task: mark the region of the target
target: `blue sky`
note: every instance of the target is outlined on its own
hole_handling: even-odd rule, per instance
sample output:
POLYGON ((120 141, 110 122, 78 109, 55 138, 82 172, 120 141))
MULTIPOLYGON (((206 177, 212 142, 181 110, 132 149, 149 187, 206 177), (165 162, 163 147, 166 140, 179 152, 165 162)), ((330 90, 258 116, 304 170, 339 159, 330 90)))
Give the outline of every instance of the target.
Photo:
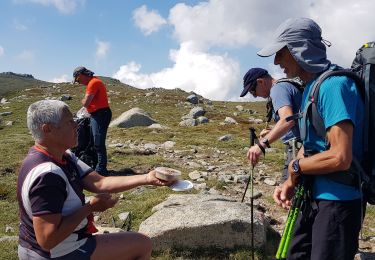
POLYGON ((279 69, 273 65, 273 58, 259 58, 256 53, 271 37, 273 32, 281 22, 291 17, 311 17, 322 27, 324 38, 332 42, 332 46, 328 50, 329 59, 343 66, 349 66, 356 50, 364 43, 375 39, 375 17, 372 12, 375 8, 375 1, 363 0, 354 1, 350 0, 286 0, 282 1, 268 0, 230 0, 190 1, 152 0, 146 1, 132 0, 4 0, 0 2, 0 72, 7 71, 32 74, 36 78, 53 82, 61 82, 70 81, 74 67, 82 65, 92 70, 98 75, 113 77, 133 86, 141 88, 157 87, 182 89, 195 92, 213 100, 252 100, 249 96, 242 99, 238 97, 242 87, 242 77, 250 67, 263 67, 276 77, 283 76, 279 69))

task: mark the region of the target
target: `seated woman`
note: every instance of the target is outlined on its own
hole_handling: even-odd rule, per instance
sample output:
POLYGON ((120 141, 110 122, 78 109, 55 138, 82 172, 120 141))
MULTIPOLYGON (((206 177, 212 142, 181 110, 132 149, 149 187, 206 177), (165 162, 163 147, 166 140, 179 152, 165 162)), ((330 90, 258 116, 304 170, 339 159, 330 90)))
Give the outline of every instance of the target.
POLYGON ((20 169, 17 185, 17 195, 20 212, 20 228, 18 254, 20 259, 96 259, 100 260, 109 259, 150 259, 152 247, 150 238, 140 233, 132 232, 93 235, 96 230, 93 224, 93 212, 102 212, 114 206, 118 201, 109 194, 120 192, 142 185, 153 185, 160 186, 171 185, 172 183, 155 178, 155 170, 143 175, 103 177, 77 158, 68 149, 77 145, 77 126, 68 107, 64 102, 55 100, 44 100, 31 104, 27 112, 27 124, 36 144, 31 148, 20 169), (83 189, 98 194, 85 204, 85 197, 83 189))

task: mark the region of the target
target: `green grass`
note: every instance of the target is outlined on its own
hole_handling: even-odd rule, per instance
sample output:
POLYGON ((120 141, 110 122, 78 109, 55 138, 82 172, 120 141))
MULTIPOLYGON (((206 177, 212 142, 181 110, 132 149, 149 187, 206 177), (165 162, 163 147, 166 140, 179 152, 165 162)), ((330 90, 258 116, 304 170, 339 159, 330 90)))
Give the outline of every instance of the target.
POLYGON ((3 260, 17 260, 18 258, 17 253, 18 241, 4 241, 0 242, 0 259, 3 260))

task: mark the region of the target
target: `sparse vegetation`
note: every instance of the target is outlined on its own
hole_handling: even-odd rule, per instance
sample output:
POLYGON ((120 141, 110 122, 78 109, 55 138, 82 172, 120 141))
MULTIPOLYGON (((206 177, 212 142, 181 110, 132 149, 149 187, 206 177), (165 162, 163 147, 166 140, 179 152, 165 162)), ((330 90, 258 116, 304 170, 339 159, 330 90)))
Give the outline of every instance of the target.
MULTIPOLYGON (((215 102, 211 105, 202 104, 207 110, 206 116, 210 119, 210 123, 194 127, 178 127, 179 119, 190 111, 191 106, 183 104, 188 93, 178 89, 174 90, 154 89, 142 90, 131 87, 109 78, 103 78, 107 84, 114 118, 131 108, 139 107, 150 113, 153 118, 161 124, 170 127, 166 130, 154 130, 140 127, 127 129, 109 128, 108 143, 125 143, 130 140, 134 143, 162 143, 166 141, 172 141, 177 142, 173 150, 179 150, 181 156, 187 156, 190 150, 194 149, 200 154, 209 156, 214 151, 220 150, 230 159, 237 160, 244 165, 248 164, 245 158, 245 148, 249 143, 248 137, 249 117, 263 118, 265 113, 265 106, 263 102, 249 103, 227 102, 215 102), (239 124, 235 125, 219 125, 228 115, 236 119, 239 124), (226 134, 232 134, 234 138, 231 142, 219 142, 218 137, 226 134), (241 105, 246 109, 250 109, 259 112, 253 115, 246 112, 240 112, 236 109, 236 105, 241 105), (150 96, 145 96, 146 92, 155 92, 150 96), (237 116, 232 115, 236 112, 237 116)), ((26 110, 31 103, 41 99, 50 98, 59 98, 63 93, 71 96, 72 100, 67 101, 72 111, 76 111, 81 107, 80 102, 85 87, 68 84, 57 84, 41 83, 34 80, 24 83, 26 79, 13 79, 0 77, 0 84, 3 89, 7 90, 5 96, 10 103, 0 105, 0 111, 12 111, 12 115, 0 117, 1 121, 15 121, 12 126, 3 126, 0 130, 0 237, 7 236, 16 236, 18 232, 18 206, 16 198, 16 188, 17 170, 33 142, 26 126, 26 110), (15 232, 5 233, 6 226, 12 227, 15 232), (20 89, 12 88, 16 84, 20 89)), ((124 199, 119 202, 116 207, 100 215, 100 224, 113 224, 112 216, 117 216, 119 212, 130 211, 133 217, 132 229, 137 230, 141 222, 151 215, 152 207, 163 201, 172 191, 167 188, 140 187, 124 193, 124 199)), ((185 167, 157 154, 140 154, 131 149, 111 147, 108 151, 109 157, 109 168, 119 172, 132 168, 139 172, 144 172, 157 166, 164 166, 171 167, 181 170, 185 179, 189 171, 185 167)), ((233 250, 213 249, 194 250, 171 249, 167 251, 154 253, 154 259, 175 259, 179 257, 183 259, 250 259, 251 251, 247 248, 238 248, 233 250)), ((272 146, 278 148, 278 152, 267 154, 264 160, 268 166, 267 171, 270 175, 278 173, 282 167, 283 157, 283 146, 280 142, 272 146)), ((1 241, 0 246, 0 259, 16 259, 17 241, 1 241)), ((364 225, 364 237, 375 236, 375 207, 369 207, 364 225)), ((262 202, 268 206, 272 212, 277 212, 281 215, 286 213, 276 209, 270 196, 273 187, 269 187, 270 192, 262 197, 262 202)), ((224 190, 226 184, 217 180, 209 180, 207 185, 218 190, 224 190)), ((264 252, 256 252, 259 259, 268 259, 264 252)), ((253 125, 259 132, 265 124, 253 125)))

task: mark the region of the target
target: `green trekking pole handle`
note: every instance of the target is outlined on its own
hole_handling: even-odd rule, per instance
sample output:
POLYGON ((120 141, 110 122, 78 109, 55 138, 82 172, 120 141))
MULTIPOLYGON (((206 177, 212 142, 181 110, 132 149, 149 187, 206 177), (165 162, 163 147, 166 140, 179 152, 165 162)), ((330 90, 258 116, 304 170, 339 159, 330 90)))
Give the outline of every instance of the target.
POLYGON ((299 184, 294 198, 292 206, 289 211, 287 220, 286 225, 283 232, 276 255, 276 259, 286 259, 287 254, 289 247, 289 246, 293 233, 296 222, 300 209, 303 197, 304 191, 304 186, 301 184, 299 184))
POLYGON ((283 250, 281 255, 282 259, 286 259, 286 258, 291 240, 293 235, 294 229, 300 209, 302 202, 304 190, 304 188, 302 184, 298 189, 295 198, 295 205, 291 215, 290 224, 286 234, 285 244, 284 242, 283 250))
MULTIPOLYGON (((292 221, 293 217, 295 213, 296 207, 300 207, 297 202, 297 197, 299 196, 301 186, 303 189, 303 186, 299 185, 296 190, 296 194, 294 198, 292 206, 289 210, 287 219, 279 245, 276 255, 276 259, 283 259, 286 257, 286 253, 283 254, 283 252, 287 251, 290 241, 291 237, 289 236, 288 238, 289 230, 294 229, 292 221)), ((291 140, 292 150, 292 156, 294 160, 297 156, 296 145, 297 141, 296 137, 291 140)), ((302 197, 303 193, 303 191, 301 195, 302 197)))
POLYGON ((288 230, 291 223, 291 217, 293 210, 291 207, 289 210, 287 219, 286 224, 284 228, 282 236, 280 240, 276 255, 276 259, 282 259, 282 257, 281 257, 285 243, 287 235, 286 235, 288 230))

